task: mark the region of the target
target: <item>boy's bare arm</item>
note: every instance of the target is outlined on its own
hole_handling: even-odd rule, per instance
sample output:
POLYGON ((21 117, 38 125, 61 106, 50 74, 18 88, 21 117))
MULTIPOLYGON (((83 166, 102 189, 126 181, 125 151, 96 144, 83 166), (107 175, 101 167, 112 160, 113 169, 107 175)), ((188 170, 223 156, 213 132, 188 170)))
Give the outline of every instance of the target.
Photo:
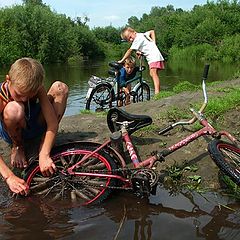
POLYGON ((132 49, 128 49, 124 55, 121 60, 117 61, 120 63, 123 63, 125 60, 127 58, 131 55, 132 51, 132 49))
POLYGON ((42 111, 42 113, 47 125, 47 129, 44 138, 40 147, 39 156, 39 163, 40 169, 42 173, 44 176, 48 176, 52 175, 55 171, 56 170, 56 166, 55 165, 50 157, 50 153, 51 149, 54 144, 56 135, 58 128, 58 123, 56 115, 52 105, 48 99, 46 90, 45 90, 43 86, 39 91, 38 94, 42 111))
POLYGON ((15 175, 14 174, 5 163, 3 160, 1 156, 0 157, 0 172, 4 180, 5 180, 9 187, 11 191, 18 194, 27 195, 29 188, 26 182, 22 179, 21 179, 15 175))

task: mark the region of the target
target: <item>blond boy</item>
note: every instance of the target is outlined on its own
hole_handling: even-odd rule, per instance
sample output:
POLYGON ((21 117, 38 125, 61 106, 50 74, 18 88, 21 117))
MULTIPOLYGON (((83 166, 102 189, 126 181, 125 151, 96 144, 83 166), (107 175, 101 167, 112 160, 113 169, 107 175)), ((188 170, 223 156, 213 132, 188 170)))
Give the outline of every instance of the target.
MULTIPOLYGON (((58 128, 58 124, 64 114, 68 93, 68 89, 67 85, 59 81, 53 83, 47 93, 43 85, 45 74, 43 67, 39 62, 31 58, 20 58, 11 67, 5 81, 1 83, 0 94, 0 110, 1 114, 0 129, 0 136, 7 142, 12 145, 11 152, 11 165, 18 168, 25 168, 28 164, 25 154, 23 144, 25 139, 29 139, 43 135, 39 150, 39 164, 41 172, 45 176, 50 176, 56 171, 56 167, 50 156, 50 152, 53 145, 58 128)), ((15 176, 0 156, 0 172, 11 190, 16 193, 26 194, 28 190, 27 184, 21 179, 15 176)))
MULTIPOLYGON (((136 62, 134 57, 133 59, 132 55, 124 60, 123 66, 120 70, 119 81, 120 87, 120 91, 124 91, 126 97, 125 102, 126 106, 130 104, 130 100, 131 84, 126 84, 127 81, 135 77, 136 73, 137 72, 139 68, 136 68, 136 62)), ((119 106, 123 105, 120 102, 119 106)))

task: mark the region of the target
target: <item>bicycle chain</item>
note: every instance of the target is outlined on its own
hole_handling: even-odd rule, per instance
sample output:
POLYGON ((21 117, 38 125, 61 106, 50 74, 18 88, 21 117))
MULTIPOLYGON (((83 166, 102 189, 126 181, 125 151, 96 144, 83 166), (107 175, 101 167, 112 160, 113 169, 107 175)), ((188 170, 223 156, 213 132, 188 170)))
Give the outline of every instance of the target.
MULTIPOLYGON (((133 175, 133 173, 138 171, 141 170, 145 170, 149 171, 150 169, 151 168, 117 168, 119 169, 109 170, 87 170, 81 169, 81 172, 92 173, 101 173, 114 174, 118 172, 122 173, 126 172, 126 173, 126 175, 132 172, 130 175, 133 175)), ((96 184, 90 184, 83 181, 80 183, 86 186, 98 188, 107 188, 111 189, 126 190, 133 190, 132 186, 131 188, 130 188, 115 186, 100 186, 96 184)), ((131 178, 132 177, 128 178, 126 178, 130 180, 131 178)), ((121 175, 125 175, 125 174, 121 174, 121 175)), ((154 171, 152 168, 151 170, 154 171)), ((158 175, 157 172, 156 174, 158 175)))

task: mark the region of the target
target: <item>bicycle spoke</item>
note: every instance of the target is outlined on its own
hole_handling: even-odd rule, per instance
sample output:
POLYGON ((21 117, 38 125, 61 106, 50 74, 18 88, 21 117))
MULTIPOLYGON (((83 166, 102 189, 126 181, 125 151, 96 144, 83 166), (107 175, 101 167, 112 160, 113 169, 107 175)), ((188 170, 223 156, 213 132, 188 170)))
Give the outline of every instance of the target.
POLYGON ((239 154, 235 152, 233 152, 229 149, 222 149, 222 153, 223 153, 227 162, 229 162, 229 164, 231 164, 236 170, 237 171, 240 173, 240 154, 239 154), (230 158, 230 162, 229 160, 230 158))
POLYGON ((105 199, 105 197, 101 198, 101 196, 106 194, 111 191, 106 191, 107 187, 111 182, 116 180, 109 177, 91 176, 77 175, 77 173, 83 173, 81 172, 92 173, 106 173, 111 172, 111 165, 108 163, 109 159, 107 160, 101 155, 98 153, 94 154, 88 159, 81 161, 85 155, 89 155, 90 152, 86 150, 78 150, 70 149, 61 154, 57 154, 53 159, 55 163, 57 168, 57 172, 51 177, 44 177, 41 173, 39 167, 34 171, 33 175, 30 174, 27 181, 30 185, 30 191, 33 196, 40 197, 48 201, 53 202, 57 200, 69 200, 77 204, 84 205, 89 204, 94 201, 100 199, 105 199), (71 167, 78 162, 78 164, 74 169, 74 173, 69 175, 67 169, 71 167))

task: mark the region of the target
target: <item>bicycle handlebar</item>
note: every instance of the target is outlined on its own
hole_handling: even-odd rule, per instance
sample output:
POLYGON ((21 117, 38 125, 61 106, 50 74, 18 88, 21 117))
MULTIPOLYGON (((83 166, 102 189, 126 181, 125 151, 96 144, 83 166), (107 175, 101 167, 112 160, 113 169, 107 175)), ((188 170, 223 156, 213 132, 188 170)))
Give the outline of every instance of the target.
POLYGON ((197 114, 196 115, 197 111, 191 108, 191 111, 194 115, 195 116, 191 119, 187 121, 180 121, 172 124, 164 128, 158 132, 159 135, 163 134, 167 132, 172 129, 178 125, 188 125, 193 124, 196 120, 200 118, 201 114, 207 106, 208 100, 207 94, 205 81, 207 78, 210 65, 208 64, 206 64, 204 68, 203 74, 202 77, 202 87, 204 99, 204 101, 197 114))
POLYGON ((171 130, 172 129, 174 128, 172 127, 174 126, 170 125, 166 127, 165 128, 160 130, 158 133, 160 135, 161 135, 171 130))
POLYGON ((209 69, 210 65, 208 64, 206 64, 204 68, 204 70, 202 78, 205 80, 207 79, 209 69))

